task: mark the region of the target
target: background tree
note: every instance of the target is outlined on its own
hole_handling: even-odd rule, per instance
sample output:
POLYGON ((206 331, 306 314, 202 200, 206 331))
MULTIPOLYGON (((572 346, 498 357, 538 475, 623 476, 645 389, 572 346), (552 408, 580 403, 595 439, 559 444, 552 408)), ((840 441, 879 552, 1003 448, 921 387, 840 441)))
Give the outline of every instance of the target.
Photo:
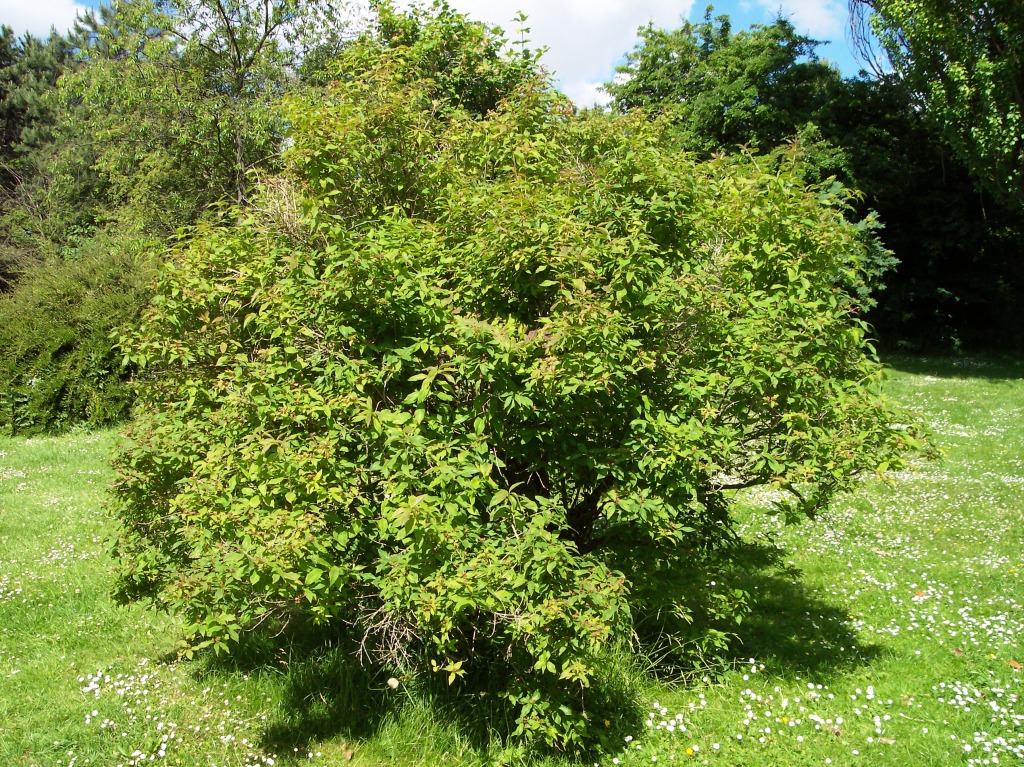
POLYGON ((890 349, 1020 349, 1024 343, 1019 317, 1024 305, 1024 215, 981 188, 945 142, 938 125, 918 108, 915 99, 898 76, 889 75, 846 79, 820 117, 820 134, 843 153, 840 177, 863 195, 856 207, 861 214, 874 209, 884 227, 878 235, 898 259, 898 266, 884 276, 885 289, 876 294, 878 303, 868 315, 883 343, 890 349))
POLYGON ((862 29, 867 26, 877 34, 890 64, 919 98, 963 163, 994 192, 1019 206, 1024 205, 1024 15, 1017 0, 852 0, 850 6, 862 29))
MULTIPOLYGON (((346 28, 342 5, 325 0, 259 2, 228 0, 133 0, 108 7, 82 21, 79 32, 87 41, 80 54, 87 64, 63 82, 65 100, 76 105, 75 127, 87 121, 101 149, 88 165, 109 183, 110 205, 142 217, 144 228, 174 232, 175 227, 190 223, 210 204, 227 196, 243 203, 251 171, 271 169, 278 155, 281 131, 269 106, 293 82, 303 49, 342 39, 346 28)), ((80 143, 69 139, 71 162, 81 158, 80 143)))
POLYGON ((604 86, 619 112, 639 108, 670 109, 685 147, 706 154, 718 151, 735 151, 739 145, 769 150, 797 134, 808 122, 816 122, 841 79, 838 71, 817 59, 816 49, 821 43, 797 34, 791 22, 781 17, 769 26, 756 25, 735 33, 727 15, 712 19, 710 6, 702 23, 684 22, 677 30, 662 30, 649 25, 638 30, 640 40, 619 69, 619 77, 604 86))
POLYGON ((67 42, 52 36, 50 43, 9 48, 31 75, 18 79, 19 112, 7 111, 21 121, 18 170, 0 225, 9 252, 30 264, 15 295, 0 303, 0 316, 8 318, 0 332, 0 427, 29 432, 63 427, 79 420, 104 424, 126 415, 131 367, 122 369, 114 362, 113 333, 120 324, 134 321, 148 297, 144 287, 157 253, 223 199, 241 203, 256 174, 272 171, 279 161, 283 126, 270 104, 298 82, 298 69, 307 48, 335 49, 350 34, 340 4, 328 0, 249 2, 229 0, 122 0, 85 15, 67 42), (47 69, 37 62, 37 52, 74 53, 74 65, 47 69))
POLYGON ((12 290, 17 277, 38 254, 35 250, 32 226, 20 215, 36 195, 44 148, 52 141, 53 105, 48 97, 59 77, 71 64, 70 43, 54 33, 45 41, 27 35, 19 39, 7 26, 0 30, 0 157, 0 222, 4 222, 0 227, 0 293, 12 290))
POLYGON ((169 32, 182 43, 181 61, 184 68, 192 68, 201 78, 200 86, 213 113, 205 116, 222 135, 217 148, 233 153, 229 168, 236 202, 245 201, 248 170, 262 166, 274 152, 272 142, 279 134, 277 127, 266 124, 273 112, 268 105, 280 96, 310 50, 337 49, 350 35, 347 14, 350 5, 342 0, 160 0, 157 6, 167 18, 169 32))
POLYGON ((640 107, 652 115, 666 114, 678 124, 671 137, 693 152, 736 152, 739 144, 750 144, 767 155, 797 140, 808 180, 836 179, 859 194, 854 209, 858 218, 876 211, 883 228, 879 237, 895 256, 875 253, 872 286, 877 307, 869 307, 883 342, 888 347, 969 348, 1020 346, 1023 341, 1017 317, 1024 302, 1024 281, 1020 266, 1024 252, 1024 215, 1003 207, 993 195, 976 188, 958 154, 949 149, 940 126, 924 111, 906 79, 893 75, 844 79, 813 57, 817 42, 796 36, 787 21, 734 34, 725 16, 712 23, 684 24, 677 30, 640 29, 641 41, 621 70, 623 76, 606 86, 619 111, 640 107))

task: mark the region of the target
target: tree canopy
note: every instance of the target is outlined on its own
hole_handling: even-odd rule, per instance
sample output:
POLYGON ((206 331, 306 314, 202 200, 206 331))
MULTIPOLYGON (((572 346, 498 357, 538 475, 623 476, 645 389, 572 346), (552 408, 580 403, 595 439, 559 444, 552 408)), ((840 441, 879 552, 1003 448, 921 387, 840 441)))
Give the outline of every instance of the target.
MULTIPOLYGON (((55 88, 57 80, 70 64, 71 54, 69 42, 55 34, 45 41, 27 35, 18 39, 8 26, 0 29, 0 221, 7 219, 31 196, 26 191, 34 187, 33 178, 38 171, 46 146, 53 138, 54 109, 48 95, 55 88)), ((31 247, 8 226, 0 226, 0 295, 12 288, 18 276, 37 257, 31 247)))
POLYGON ((942 129, 943 135, 966 165, 994 191, 1019 206, 1024 204, 1024 15, 1017 0, 851 0, 851 9, 858 18, 878 35, 892 68, 903 77, 942 129))
MULTIPOLYGON (((685 22, 675 31, 646 26, 639 31, 641 39, 608 89, 617 112, 638 109, 673 120, 672 141, 705 157, 715 152, 738 153, 746 146, 768 156, 794 142, 800 147, 808 180, 834 178, 856 192, 856 217, 876 211, 881 241, 893 253, 875 252, 870 283, 877 306, 869 306, 869 317, 886 346, 961 348, 1021 346, 1022 338, 1016 318, 1024 301, 1024 279, 1020 266, 1024 252, 1024 208, 1000 203, 1010 199, 990 184, 979 185, 968 174, 979 167, 948 145, 949 124, 932 110, 923 108, 917 81, 897 73, 845 78, 815 57, 819 43, 798 35, 786 20, 736 33, 725 15, 712 20, 710 9, 701 24, 685 22)), ((980 135, 995 124, 970 128, 980 135)))
POLYGON ((790 21, 781 17, 770 25, 754 25, 749 30, 734 31, 728 16, 711 17, 710 6, 702 23, 684 22, 678 29, 666 30, 649 25, 638 30, 640 39, 615 78, 604 86, 619 112, 639 108, 670 109, 685 147, 697 152, 734 151, 737 146, 752 146, 768 151, 799 132, 806 123, 815 121, 841 79, 837 70, 817 59, 816 52, 819 42, 798 34, 790 21))
POLYGON ((225 200, 242 203, 258 176, 278 168, 284 126, 273 106, 288 89, 298 88, 316 65, 311 50, 324 57, 354 36, 338 3, 234 0, 124 0, 85 14, 67 40, 54 36, 46 43, 6 36, 9 65, 0 69, 3 127, 8 139, 5 189, 0 227, 0 286, 21 291, 0 303, 0 428, 29 432, 59 428, 77 421, 100 424, 123 419, 131 402, 128 381, 135 369, 118 365, 112 337, 119 325, 134 322, 150 294, 146 288, 153 260, 160 260, 167 244, 225 200))

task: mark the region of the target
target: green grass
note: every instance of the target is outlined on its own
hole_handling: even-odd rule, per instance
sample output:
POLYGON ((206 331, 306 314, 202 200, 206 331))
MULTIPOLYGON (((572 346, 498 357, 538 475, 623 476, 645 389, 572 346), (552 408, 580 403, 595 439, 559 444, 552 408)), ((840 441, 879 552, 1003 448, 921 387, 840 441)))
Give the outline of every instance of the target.
POLYGON ((694 751, 697 761, 727 765, 935 765, 1019 763, 1024 756, 1024 706, 1021 673, 1010 661, 1024 663, 1024 596, 1021 592, 1024 530, 1024 384, 1021 365, 897 359, 889 384, 890 393, 922 415, 946 457, 895 477, 892 487, 876 484, 840 501, 814 522, 788 529, 758 510, 766 498, 748 497, 741 529, 749 541, 771 542, 782 550, 782 567, 758 574, 758 603, 754 617, 739 629, 736 667, 705 687, 663 694, 649 726, 629 744, 622 765, 681 760, 694 751), (682 720, 670 733, 666 724, 681 713, 682 720), (799 572, 796 588, 789 576, 799 572))
MULTIPOLYGON (((787 528, 762 511, 768 498, 754 493, 744 498, 740 526, 745 539, 762 550, 777 549, 778 563, 743 576, 754 595, 754 612, 738 629, 731 661, 686 685, 635 679, 649 705, 640 715, 627 711, 608 728, 622 748, 599 763, 633 765, 670 762, 729 765, 955 765, 1020 764, 1024 757, 1024 676, 1011 663, 1024 663, 1024 365, 1011 362, 922 360, 896 359, 888 387, 893 395, 922 415, 947 457, 893 477, 893 484, 870 483, 812 522, 787 528)), ((106 538, 113 528, 101 505, 110 474, 104 463, 116 439, 110 433, 78 433, 59 438, 0 441, 0 765, 101 765, 161 764, 185 767, 281 764, 479 764, 491 760, 517 762, 518 755, 489 742, 479 727, 464 727, 465 712, 432 690, 396 689, 351 662, 348 648, 318 644, 323 637, 294 635, 284 645, 252 640, 230 661, 176 662, 174 653, 178 633, 172 620, 144 609, 112 605, 106 538)))

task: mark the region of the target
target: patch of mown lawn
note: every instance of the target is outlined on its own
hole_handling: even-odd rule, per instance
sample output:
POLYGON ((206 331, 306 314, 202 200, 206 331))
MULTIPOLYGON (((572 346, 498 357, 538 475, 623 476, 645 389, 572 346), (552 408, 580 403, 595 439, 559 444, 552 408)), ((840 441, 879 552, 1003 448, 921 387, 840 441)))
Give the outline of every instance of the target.
MULTIPOLYGON (((870 482, 812 521, 790 528, 764 512, 772 498, 757 492, 742 497, 738 528, 752 551, 763 554, 738 583, 752 593, 753 612, 737 629, 731 657, 680 683, 637 677, 626 681, 645 691, 650 704, 642 724, 609 721, 615 752, 597 762, 630 765, 671 762, 729 765, 1018 765, 1024 757, 1024 639, 1024 550, 1024 365, 1004 361, 895 359, 888 391, 923 418, 945 456, 880 482, 870 482)), ((522 755, 466 725, 465 712, 436 690, 407 688, 360 668, 342 639, 302 629, 278 637, 250 636, 231 658, 179 662, 174 654, 180 632, 172 619, 140 606, 122 608, 111 603, 108 543, 113 524, 103 507, 113 433, 103 432, 54 438, 0 440, 0 764, 56 767, 161 764, 183 767, 311 763, 396 765, 518 763, 522 755)))
POLYGON ((891 484, 874 482, 838 502, 816 520, 790 528, 763 512, 770 498, 754 493, 744 499, 741 528, 744 538, 779 547, 777 571, 751 575, 758 586, 753 616, 738 629, 735 667, 704 685, 664 692, 652 706, 647 727, 624 744, 616 765, 686 760, 721 765, 958 765, 1019 764, 1024 757, 1024 671, 1024 596, 1022 592, 1024 501, 1024 366, 1005 361, 921 359, 896 360, 887 385, 890 394, 923 417, 944 457, 891 477, 891 484))

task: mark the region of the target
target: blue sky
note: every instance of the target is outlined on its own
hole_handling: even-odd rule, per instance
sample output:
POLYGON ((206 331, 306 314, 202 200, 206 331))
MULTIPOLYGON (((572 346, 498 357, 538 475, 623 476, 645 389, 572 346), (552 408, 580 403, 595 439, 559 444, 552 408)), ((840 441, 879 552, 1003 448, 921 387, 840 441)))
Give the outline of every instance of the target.
MULTIPOLYGON (((496 0, 449 0, 450 4, 473 18, 503 26, 511 37, 518 26, 512 19, 519 9, 529 16, 530 38, 534 45, 548 47, 544 62, 557 76, 561 88, 579 104, 590 104, 602 100, 597 86, 613 77, 615 66, 636 41, 636 28, 649 22, 669 29, 678 26, 682 18, 699 21, 704 15, 707 0, 496 0)), ((848 21, 846 0, 720 0, 715 4, 714 15, 729 14, 737 31, 754 23, 770 23, 780 13, 793 21, 800 33, 832 43, 819 49, 819 55, 836 64, 845 75, 854 76, 860 68, 848 42, 848 21)), ((46 34, 52 25, 62 32, 84 8, 97 5, 96 0, 0 0, 0 22, 12 26, 18 34, 27 30, 39 35, 46 34)))

